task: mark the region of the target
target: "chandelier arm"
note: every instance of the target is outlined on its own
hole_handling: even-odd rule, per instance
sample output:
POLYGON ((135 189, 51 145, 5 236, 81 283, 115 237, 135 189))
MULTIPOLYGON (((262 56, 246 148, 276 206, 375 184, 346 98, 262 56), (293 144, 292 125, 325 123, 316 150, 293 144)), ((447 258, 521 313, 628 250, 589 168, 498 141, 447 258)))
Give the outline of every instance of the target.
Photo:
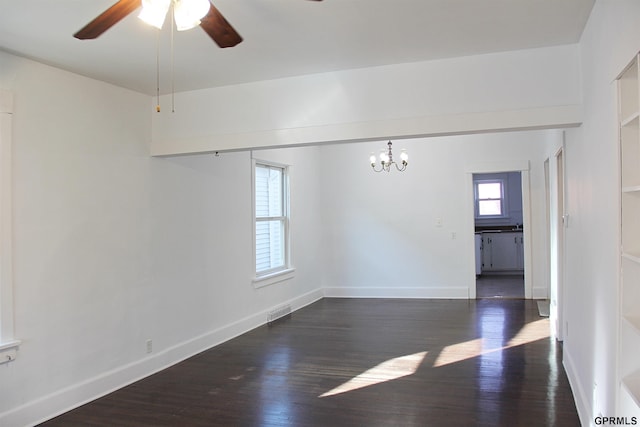
POLYGON ((400 168, 397 163, 394 163, 396 167, 397 170, 401 172, 406 170, 407 166, 408 163, 404 161, 402 163, 402 167, 400 168))

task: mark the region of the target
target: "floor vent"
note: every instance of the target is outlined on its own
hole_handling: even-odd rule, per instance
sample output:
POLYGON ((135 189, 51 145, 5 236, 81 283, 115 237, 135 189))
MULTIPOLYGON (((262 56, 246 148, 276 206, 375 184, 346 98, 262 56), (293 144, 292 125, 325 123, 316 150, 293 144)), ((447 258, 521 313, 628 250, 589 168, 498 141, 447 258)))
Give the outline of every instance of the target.
POLYGON ((267 324, 271 324, 275 321, 282 318, 287 317, 291 315, 291 306, 287 304, 287 305, 277 308, 267 313, 267 324))
POLYGON ((550 315, 550 301, 548 300, 538 300, 537 303, 539 313, 540 317, 549 317, 550 315))

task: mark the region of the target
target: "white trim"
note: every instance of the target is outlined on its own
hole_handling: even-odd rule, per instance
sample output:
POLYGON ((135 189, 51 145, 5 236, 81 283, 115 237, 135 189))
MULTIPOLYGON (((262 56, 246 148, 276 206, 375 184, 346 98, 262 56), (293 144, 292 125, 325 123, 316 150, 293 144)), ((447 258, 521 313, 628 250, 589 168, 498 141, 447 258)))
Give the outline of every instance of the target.
POLYGON ((325 297, 330 298, 405 298, 428 299, 469 299, 469 288, 461 286, 450 287, 367 287, 343 286, 345 287, 330 287, 324 288, 325 297))
POLYGON ((0 352, 5 350, 9 350, 18 348, 20 346, 21 342, 20 340, 11 340, 9 341, 5 341, 1 343, 0 344, 0 352))
POLYGON ((591 416, 592 410, 592 406, 583 388, 576 371, 574 360, 570 353, 568 345, 563 347, 563 364, 571 389, 573 392, 574 400, 581 425, 586 426, 592 426, 593 417, 591 416))
MULTIPOLYGON (((254 284, 260 283, 264 278, 265 282, 255 286, 257 288, 280 282, 288 279, 292 277, 295 270, 292 266, 291 239, 290 234, 290 187, 289 176, 290 166, 270 161, 263 160, 255 158, 252 152, 251 159, 251 195, 252 217, 252 247, 254 284), (263 165, 269 167, 281 168, 283 171, 283 197, 284 239, 285 250, 284 257, 284 265, 278 268, 264 271, 259 274, 256 270, 256 223, 257 225, 255 198, 256 196, 255 177, 255 173, 257 165, 263 165), (291 277, 285 277, 278 280, 268 280, 283 274, 291 273, 291 277)), ((283 217, 277 217, 278 220, 283 217)))
POLYGON ((267 323, 268 313, 284 304, 289 304, 294 312, 321 299, 323 295, 322 289, 317 289, 256 313, 163 350, 143 359, 90 378, 84 381, 29 402, 0 414, 0 426, 22 426, 35 425, 87 403, 171 366, 197 354, 267 323))
POLYGON ((289 280, 295 277, 295 268, 286 268, 288 269, 281 270, 268 274, 260 276, 254 277, 252 280, 253 284, 256 289, 267 286, 287 280, 289 280))
POLYGON ((490 178, 474 179, 474 196, 475 210, 474 214, 476 219, 502 219, 509 218, 509 214, 507 213, 508 201, 507 197, 509 191, 505 191, 506 183, 504 178, 490 178), (482 184, 489 184, 492 183, 499 183, 500 187, 501 195, 500 199, 480 199, 478 186, 482 184), (498 215, 480 215, 480 201, 489 201, 491 200, 500 200, 500 209, 501 213, 498 215))
POLYGON ((150 146, 151 156, 164 156, 213 152, 218 151, 232 151, 276 148, 363 141, 443 136, 539 129, 553 129, 579 126, 582 122, 582 105, 569 105, 486 112, 477 112, 434 115, 371 121, 339 123, 310 126, 224 134, 210 134, 193 137, 177 137, 154 133, 150 146))
POLYGON ((548 287, 533 287, 532 290, 532 299, 539 299, 544 300, 549 299, 548 291, 548 287))
MULTIPOLYGON (((524 278, 525 284, 525 298, 529 299, 533 299, 533 279, 532 244, 531 219, 530 162, 527 160, 517 160, 515 161, 507 161, 487 162, 470 164, 466 166, 466 171, 468 175, 467 183, 467 197, 469 201, 475 200, 474 190, 475 186, 473 182, 473 174, 484 173, 495 173, 516 171, 520 171, 521 175, 523 219, 524 278)), ((473 222, 475 217, 474 204, 468 203, 469 209, 468 218, 469 230, 473 230, 473 222)), ((468 257, 468 269, 475 272, 475 257, 468 257)), ((475 290, 469 293, 470 297, 475 296, 475 290)), ((471 248, 475 248, 471 239, 471 248)), ((473 285, 475 288, 475 274, 474 276, 473 285)))
POLYGON ((13 280, 12 241, 13 235, 12 228, 12 130, 13 100, 12 93, 6 90, 0 90, 0 344, 7 343, 11 347, 17 346, 14 334, 13 280))
POLYGON ((466 172, 471 174, 490 173, 498 173, 516 171, 530 171, 530 164, 528 160, 510 160, 508 161, 473 162, 466 165, 466 172))
POLYGON ((522 199, 523 209, 523 234, 524 242, 523 246, 524 256, 524 264, 525 298, 532 299, 533 297, 533 272, 534 266, 532 258, 533 250, 533 236, 532 229, 531 209, 530 176, 529 165, 527 161, 527 168, 521 171, 522 199))
POLYGON ((555 309, 555 315, 556 337, 558 341, 563 341, 565 336, 566 329, 565 316, 567 284, 565 263, 566 247, 566 233, 567 223, 565 220, 567 217, 567 204, 566 165, 566 151, 565 147, 566 133, 563 132, 562 144, 557 150, 554 155, 555 179, 556 186, 555 191, 555 207, 554 211, 555 217, 551 220, 556 222, 555 229, 555 243, 556 247, 555 256, 555 266, 552 272, 555 276, 553 283, 556 288, 555 293, 556 300, 555 309))

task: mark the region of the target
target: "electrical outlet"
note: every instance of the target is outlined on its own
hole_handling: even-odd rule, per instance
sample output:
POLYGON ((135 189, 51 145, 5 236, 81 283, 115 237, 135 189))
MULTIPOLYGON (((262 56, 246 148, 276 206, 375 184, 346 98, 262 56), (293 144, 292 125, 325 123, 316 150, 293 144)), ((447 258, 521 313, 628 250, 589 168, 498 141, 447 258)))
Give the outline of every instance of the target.
POLYGON ((451 232, 451 239, 454 240, 457 238, 457 234, 454 230, 454 232, 451 232))
POLYGON ((147 353, 151 353, 153 349, 152 339, 148 339, 146 342, 146 351, 147 353))
POLYGON ((437 219, 436 217, 436 227, 442 227, 442 218, 438 217, 437 219))

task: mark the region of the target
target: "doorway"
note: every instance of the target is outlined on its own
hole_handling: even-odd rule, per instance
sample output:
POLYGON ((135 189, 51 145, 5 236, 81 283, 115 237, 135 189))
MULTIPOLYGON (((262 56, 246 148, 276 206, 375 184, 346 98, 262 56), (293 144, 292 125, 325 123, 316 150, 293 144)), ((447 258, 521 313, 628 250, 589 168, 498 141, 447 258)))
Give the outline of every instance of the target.
POLYGON ((520 171, 507 171, 509 172, 473 173, 474 203, 474 227, 476 243, 476 298, 496 298, 521 299, 525 298, 524 273, 524 254, 522 176, 520 171))

